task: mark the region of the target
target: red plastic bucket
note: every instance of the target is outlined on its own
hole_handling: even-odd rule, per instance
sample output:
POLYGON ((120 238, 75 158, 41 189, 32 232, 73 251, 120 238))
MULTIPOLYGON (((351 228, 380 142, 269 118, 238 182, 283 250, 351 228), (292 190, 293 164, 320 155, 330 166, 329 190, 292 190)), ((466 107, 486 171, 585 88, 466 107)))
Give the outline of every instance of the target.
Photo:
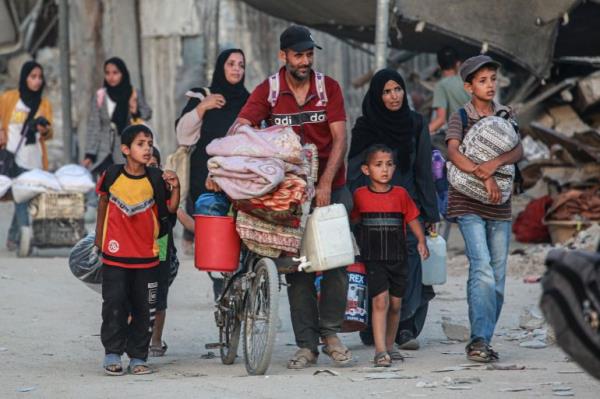
POLYGON ((195 267, 202 271, 223 272, 234 272, 239 267, 240 247, 240 238, 236 230, 234 218, 227 216, 218 216, 194 215, 195 221, 195 267))

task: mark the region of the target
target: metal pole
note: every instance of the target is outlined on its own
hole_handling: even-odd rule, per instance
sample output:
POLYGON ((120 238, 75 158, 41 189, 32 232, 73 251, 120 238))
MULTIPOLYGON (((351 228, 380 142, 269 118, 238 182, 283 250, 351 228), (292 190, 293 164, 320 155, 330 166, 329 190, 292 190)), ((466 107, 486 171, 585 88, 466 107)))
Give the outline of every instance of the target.
POLYGON ((377 0, 376 19, 375 46, 375 71, 385 68, 387 65, 387 44, 389 28, 389 0, 377 0))
POLYGON ((64 163, 73 163, 73 132, 72 127, 71 102, 72 104, 70 86, 71 86, 70 71, 69 31, 69 11, 68 0, 59 0, 59 39, 60 61, 60 80, 61 84, 62 112, 64 157, 64 163))

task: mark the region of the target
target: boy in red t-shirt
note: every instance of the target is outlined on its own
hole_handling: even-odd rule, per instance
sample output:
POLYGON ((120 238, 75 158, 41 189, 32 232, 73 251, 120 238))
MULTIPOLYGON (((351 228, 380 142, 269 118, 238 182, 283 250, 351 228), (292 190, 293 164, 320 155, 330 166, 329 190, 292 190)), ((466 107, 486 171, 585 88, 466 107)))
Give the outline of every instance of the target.
POLYGON ((146 362, 155 316, 158 291, 159 234, 164 234, 164 221, 159 209, 165 209, 171 213, 176 213, 179 202, 179 181, 175 173, 146 167, 152 157, 153 135, 150 129, 143 125, 131 125, 121 132, 121 150, 127 159, 125 165, 112 165, 99 179, 97 189, 99 200, 96 233, 96 245, 102 252, 103 269, 102 294, 103 298, 102 313, 101 340, 105 349, 104 370, 107 375, 124 375, 121 358, 125 351, 130 358, 129 371, 133 374, 148 374, 152 372, 146 362), (160 204, 156 202, 165 200, 166 204, 160 204), (132 318, 128 324, 128 315, 132 318))
POLYGON ((361 171, 370 178, 370 186, 358 188, 354 194, 354 206, 351 216, 351 221, 357 224, 357 238, 361 253, 361 257, 367 268, 367 278, 369 294, 372 299, 372 323, 376 354, 374 358, 375 367, 390 367, 392 360, 403 360, 402 355, 393 346, 400 318, 401 301, 405 291, 407 276, 407 253, 405 232, 407 223, 418 240, 418 252, 424 260, 429 256, 423 230, 418 220, 419 212, 415 204, 403 187, 389 185, 395 169, 392 150, 384 145, 377 144, 368 148, 361 171))

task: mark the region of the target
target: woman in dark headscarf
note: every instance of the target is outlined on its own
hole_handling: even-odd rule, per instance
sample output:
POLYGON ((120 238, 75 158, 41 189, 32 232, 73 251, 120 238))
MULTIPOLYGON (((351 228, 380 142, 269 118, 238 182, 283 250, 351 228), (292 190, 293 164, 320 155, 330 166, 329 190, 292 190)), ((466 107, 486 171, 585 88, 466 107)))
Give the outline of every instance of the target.
MULTIPOLYGON (((0 97, 0 149, 4 149, 13 154, 16 166, 5 172, 13 176, 30 169, 48 169, 48 156, 45 142, 52 138, 52 109, 49 101, 42 96, 45 83, 42 66, 34 61, 27 61, 22 65, 18 89, 6 91, 0 97)), ((9 231, 7 242, 7 247, 11 250, 15 250, 20 241, 20 228, 29 224, 28 202, 15 203, 15 211, 9 231)))
POLYGON ((146 121, 151 118, 152 111, 145 101, 141 93, 132 86, 128 69, 123 60, 116 56, 105 61, 104 66, 104 82, 102 87, 97 91, 93 97, 87 124, 87 132, 83 165, 92 169, 94 174, 98 174, 114 163, 123 163, 124 159, 120 150, 120 142, 119 135, 126 127, 141 120, 146 121))
MULTIPOLYGON (((206 146, 214 139, 224 137, 248 98, 249 94, 244 85, 245 75, 245 56, 241 49, 230 49, 221 52, 217 59, 210 86, 206 88, 193 88, 185 94, 190 97, 176 124, 177 139, 180 145, 190 146, 196 145, 191 155, 190 168, 189 191, 186 203, 186 209, 189 215, 193 214, 194 204, 199 195, 208 191, 204 185, 208 176, 206 146)), ((188 233, 183 238, 191 242, 192 235, 188 233)))
MULTIPOLYGON (((405 82, 396 70, 384 69, 377 72, 373 77, 362 104, 363 115, 358 118, 353 129, 349 156, 348 185, 352 191, 368 184, 368 179, 360 170, 365 150, 370 146, 378 143, 385 144, 393 149, 397 167, 390 184, 404 187, 419 208, 422 222, 429 224, 439 221, 439 216, 431 167, 431 143, 428 127, 421 115, 411 110, 409 106, 405 82)), ((428 303, 435 295, 431 286, 422 286, 421 260, 417 250, 417 240, 410 230, 407 230, 408 263, 408 278, 405 296, 402 301, 401 319, 396 340, 401 349, 418 349, 418 342, 416 338, 422 330, 427 312, 428 303)), ((365 344, 373 344, 372 331, 361 332, 361 338, 365 344)))

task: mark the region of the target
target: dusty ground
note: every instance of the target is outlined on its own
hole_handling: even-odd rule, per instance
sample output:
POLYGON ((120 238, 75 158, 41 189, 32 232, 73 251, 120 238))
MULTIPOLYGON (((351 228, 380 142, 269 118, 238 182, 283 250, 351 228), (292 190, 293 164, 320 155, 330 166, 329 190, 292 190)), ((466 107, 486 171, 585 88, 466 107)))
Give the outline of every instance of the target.
MULTIPOLYGON (((385 398, 408 397, 472 398, 529 398, 553 396, 553 390, 567 385, 578 398, 597 398, 600 384, 585 374, 555 346, 535 350, 520 348, 517 341, 508 341, 505 336, 497 336, 494 343, 502 358, 502 364, 525 365, 525 371, 491 371, 480 369, 437 372, 433 371, 466 363, 462 343, 448 344, 441 328, 442 315, 466 320, 465 280, 466 260, 460 253, 460 235, 456 229, 452 231, 452 270, 447 284, 438 288, 438 296, 431 304, 429 317, 421 338, 422 349, 412 354, 393 376, 411 379, 364 380, 367 375, 363 369, 370 366, 374 349, 362 346, 356 333, 342 337, 355 354, 356 362, 351 368, 335 369, 323 355, 318 366, 302 371, 290 371, 285 368, 286 360, 294 351, 287 299, 283 291, 280 297, 280 315, 282 323, 268 376, 248 377, 240 357, 234 366, 223 366, 218 358, 205 360, 200 357, 207 353, 203 344, 215 341, 217 335, 212 314, 210 282, 206 275, 194 269, 190 258, 183 260, 178 278, 172 286, 165 338, 170 346, 166 357, 151 361, 158 373, 147 376, 106 377, 101 370, 102 348, 99 338, 101 297, 71 276, 64 255, 46 252, 45 257, 17 258, 3 249, 12 206, 3 203, 0 207, 0 290, 0 398, 110 398, 115 397, 244 398, 317 397, 385 398), (456 380, 465 377, 478 377, 482 382, 462 385, 466 390, 455 391, 442 383, 448 377, 456 380), (339 376, 313 376, 315 370, 331 367, 339 376), (421 388, 424 382, 437 382, 435 388, 421 388), (523 392, 506 392, 511 388, 523 388, 523 392)), ((523 284, 513 273, 507 282, 507 299, 497 332, 507 333, 518 326, 518 317, 524 306, 537 304, 540 285, 523 284)))

